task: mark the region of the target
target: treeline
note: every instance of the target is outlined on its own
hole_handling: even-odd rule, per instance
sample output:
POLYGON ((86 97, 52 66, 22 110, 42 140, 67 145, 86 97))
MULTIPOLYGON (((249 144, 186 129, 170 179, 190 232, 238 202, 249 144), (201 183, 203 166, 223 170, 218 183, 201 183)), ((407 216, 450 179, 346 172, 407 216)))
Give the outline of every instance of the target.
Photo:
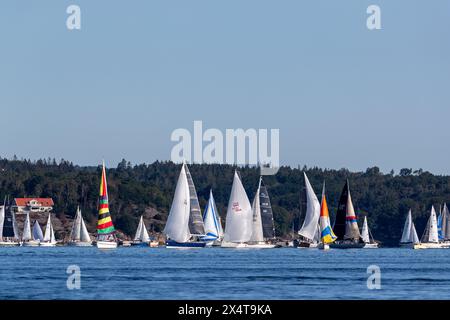
MULTIPOLYGON (((438 211, 441 204, 450 200, 450 176, 438 176, 421 170, 403 169, 397 174, 384 174, 376 167, 370 168, 363 172, 351 172, 345 169, 331 170, 316 168, 299 168, 281 167, 277 175, 264 177, 272 201, 277 234, 281 237, 291 236, 293 229, 298 230, 302 222, 305 204, 302 195, 304 191, 303 171, 306 172, 320 200, 322 185, 326 180, 327 197, 333 222, 339 196, 346 179, 350 180, 350 187, 355 208, 359 217, 367 215, 370 227, 375 238, 387 245, 398 243, 407 211, 411 208, 419 234, 423 232, 432 204, 438 211)), ((52 197, 55 203, 54 213, 63 223, 69 225, 79 204, 91 231, 95 231, 100 173, 100 167, 81 167, 64 160, 58 161, 50 159, 36 161, 12 159, 0 159, 0 197, 52 197)), ((116 228, 129 235, 133 234, 137 226, 140 215, 144 214, 145 220, 149 229, 158 232, 162 231, 171 203, 177 179, 179 174, 180 166, 171 162, 157 162, 150 164, 132 165, 123 159, 116 168, 107 169, 110 206, 116 228)), ((221 216, 224 222, 235 167, 227 165, 194 165, 189 166, 195 183, 202 208, 206 205, 209 189, 213 189, 215 199, 221 216)), ((239 168, 244 185, 251 201, 256 190, 259 177, 259 169, 252 167, 239 168)))

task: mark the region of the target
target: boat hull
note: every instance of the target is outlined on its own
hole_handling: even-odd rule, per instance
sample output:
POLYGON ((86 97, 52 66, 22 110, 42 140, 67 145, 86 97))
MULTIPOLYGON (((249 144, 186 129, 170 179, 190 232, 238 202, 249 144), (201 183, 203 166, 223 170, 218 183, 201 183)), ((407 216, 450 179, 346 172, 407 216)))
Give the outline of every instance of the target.
POLYGON ((300 241, 301 242, 294 242, 294 247, 301 249, 315 249, 319 247, 319 244, 317 243, 312 243, 300 241))
POLYGON ((366 243, 363 248, 366 249, 377 249, 378 247, 378 243, 366 243))
POLYGON ((96 247, 100 249, 113 249, 117 248, 118 245, 117 242, 111 241, 97 241, 96 243, 96 247))
POLYGON ((277 247, 278 246, 274 244, 264 243, 259 243, 257 244, 248 244, 247 248, 254 249, 272 249, 277 247))
POLYGON ((181 249, 198 248, 202 248, 206 247, 206 242, 200 241, 191 242, 181 243, 171 240, 167 240, 166 243, 166 248, 177 248, 181 249))
POLYGON ((450 248, 450 243, 421 243, 422 246, 428 249, 446 249, 450 248))
POLYGON ((330 244, 330 248, 335 249, 362 249, 367 244, 363 243, 357 243, 347 242, 344 242, 340 243, 334 243, 330 244))
POLYGON ((318 249, 323 250, 330 250, 330 245, 328 244, 319 244, 318 249))
POLYGON ((18 242, 2 241, 0 241, 0 247, 11 247, 20 246, 20 243, 18 242))
POLYGON ((56 243, 50 242, 40 242, 38 245, 42 247, 55 247, 56 245, 56 243))
POLYGON ((25 247, 36 247, 40 246, 40 242, 39 241, 35 241, 31 240, 33 241, 28 241, 22 242, 22 246, 25 247))
POLYGON ((131 245, 133 247, 149 247, 149 243, 147 242, 132 242, 131 245))
POLYGON ((248 248, 248 244, 244 243, 238 243, 228 242, 222 241, 221 246, 223 248, 248 248))
POLYGON ((415 250, 422 249, 427 249, 427 247, 420 243, 415 244, 413 243, 401 243, 400 246, 401 248, 410 249, 417 249, 415 250))
POLYGON ((92 242, 70 242, 66 245, 70 246, 77 247, 91 247, 93 246, 92 242))

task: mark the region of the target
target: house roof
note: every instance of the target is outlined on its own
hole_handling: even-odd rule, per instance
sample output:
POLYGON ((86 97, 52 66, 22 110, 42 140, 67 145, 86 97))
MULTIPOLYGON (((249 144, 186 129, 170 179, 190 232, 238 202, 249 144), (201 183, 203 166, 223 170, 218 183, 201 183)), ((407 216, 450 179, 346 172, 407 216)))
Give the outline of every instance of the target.
POLYGON ((46 207, 49 207, 54 205, 52 198, 15 198, 14 201, 15 201, 15 205, 20 206, 26 206, 28 205, 30 201, 35 200, 39 203, 39 205, 46 207))

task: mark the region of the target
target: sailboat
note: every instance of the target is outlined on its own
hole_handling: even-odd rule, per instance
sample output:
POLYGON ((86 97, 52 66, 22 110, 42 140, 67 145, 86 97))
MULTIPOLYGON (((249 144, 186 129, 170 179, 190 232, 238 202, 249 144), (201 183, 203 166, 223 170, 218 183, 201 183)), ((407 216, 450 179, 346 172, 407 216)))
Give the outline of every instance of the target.
POLYGON ((365 215, 363 225, 361 232, 361 237, 365 244, 364 248, 368 248, 366 249, 373 248, 378 248, 378 243, 375 242, 373 238, 369 229, 367 221, 367 217, 365 215))
POLYGON ((202 248, 206 246, 207 242, 200 239, 205 236, 205 229, 195 188, 192 178, 187 165, 183 163, 177 184, 173 200, 169 214, 164 231, 166 238, 166 248, 202 248))
POLYGON ((202 241, 206 241, 208 246, 219 246, 223 238, 223 231, 220 217, 218 213, 213 194, 211 189, 208 202, 203 216, 206 236, 202 237, 202 241))
POLYGON ((436 212, 434 206, 432 206, 430 216, 427 223, 424 233, 421 240, 422 245, 427 248, 431 248, 435 249, 440 248, 448 248, 450 247, 450 243, 439 242, 438 228, 437 221, 437 217, 436 212))
POLYGON ((320 240, 319 221, 321 207, 317 197, 310 183, 306 173, 304 173, 305 186, 306 194, 306 212, 304 221, 302 226, 298 233, 300 235, 300 239, 298 241, 297 247, 302 248, 317 248, 320 240))
POLYGON ((248 244, 250 248, 264 249, 267 248, 275 248, 276 246, 273 242, 275 238, 275 230, 274 226, 273 213, 270 200, 267 189, 263 182, 262 177, 260 177, 258 188, 252 205, 253 218, 252 229, 252 234, 248 244))
POLYGON ((140 219, 133 241, 131 244, 133 246, 138 246, 145 247, 149 246, 150 240, 150 238, 144 222, 143 220, 143 216, 141 216, 140 219))
POLYGON ((235 171, 234 175, 232 188, 228 205, 226 219, 224 238, 221 245, 222 248, 247 248, 252 235, 253 218, 252 207, 237 171, 235 171))
POLYGON ((77 211, 76 216, 74 220, 69 238, 68 246, 87 247, 92 246, 92 241, 89 234, 83 218, 82 215, 81 211, 79 207, 77 207, 77 211))
POLYGON ((357 222, 357 218, 354 209, 350 192, 348 179, 347 180, 342 192, 339 202, 338 209, 335 221, 333 228, 334 232, 337 237, 336 241, 332 245, 331 243, 329 247, 334 248, 346 249, 353 248, 363 248, 365 245, 364 241, 361 238, 357 222))
POLYGON ((15 224, 15 219, 13 213, 8 209, 10 208, 6 209, 6 200, 3 206, 0 207, 0 247, 5 247, 18 246, 21 244, 18 240, 18 232, 16 232, 17 228, 15 224))
POLYGON ((35 223, 33 224, 32 231, 32 236, 33 240, 38 241, 43 241, 44 238, 42 230, 38 222, 38 220, 35 220, 35 223))
POLYGON ((109 204, 107 186, 106 173, 105 164, 103 161, 102 168, 102 172, 99 195, 99 213, 97 225, 97 233, 96 244, 97 248, 102 249, 112 249, 117 248, 117 244, 118 245, 115 233, 115 229, 112 221, 111 216, 109 209, 109 204))
POLYGON ((400 242, 400 247, 406 248, 419 249, 425 249, 426 247, 421 244, 416 231, 414 224, 412 220, 412 212, 413 211, 409 210, 404 226, 401 239, 400 242))
POLYGON ((22 246, 27 247, 34 247, 39 246, 40 242, 41 241, 34 240, 32 235, 31 228, 30 217, 28 212, 27 211, 24 224, 24 228, 22 236, 22 246))
POLYGON ((438 231, 439 241, 442 243, 450 243, 450 213, 446 204, 444 204, 440 215, 438 219, 438 231))
POLYGON ((55 238, 53 226, 51 220, 51 213, 49 213, 47 222, 44 235, 43 241, 39 242, 39 245, 45 247, 52 247, 56 246, 56 240, 55 238))
POLYGON ((322 194, 320 214, 319 222, 320 230, 320 238, 321 244, 319 245, 319 249, 326 250, 330 249, 330 244, 334 242, 337 238, 334 233, 331 227, 328 207, 326 199, 325 188, 325 182, 324 184, 322 194))

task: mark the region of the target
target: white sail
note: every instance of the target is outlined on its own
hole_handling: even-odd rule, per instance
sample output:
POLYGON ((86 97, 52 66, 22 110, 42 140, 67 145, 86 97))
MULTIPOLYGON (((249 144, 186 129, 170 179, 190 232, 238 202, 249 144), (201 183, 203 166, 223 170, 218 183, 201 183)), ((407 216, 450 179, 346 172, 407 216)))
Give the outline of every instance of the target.
POLYGON ((24 229, 23 233, 22 238, 23 241, 27 241, 32 240, 31 227, 30 219, 28 211, 26 214, 26 218, 24 224, 24 229))
POLYGON ((411 243, 418 244, 419 240, 414 224, 412 220, 412 214, 411 210, 409 210, 404 226, 402 236, 400 243, 411 243))
POLYGON ((250 202, 237 172, 235 172, 233 182, 233 184, 229 201, 227 210, 225 231, 224 236, 224 242, 230 242, 241 243, 250 241, 252 233, 252 210, 250 202))
POLYGON ((439 241, 438 230, 437 221, 437 217, 436 212, 434 206, 432 206, 430 217, 427 224, 427 228, 425 231, 423 242, 434 243, 438 243, 439 241))
POLYGON ((298 233, 305 238, 313 241, 314 238, 317 231, 319 221, 320 213, 320 204, 316 195, 310 183, 308 178, 304 172, 305 185, 306 189, 306 196, 307 206, 305 218, 302 227, 298 233))
POLYGON ((0 207, 0 239, 3 238, 3 228, 5 216, 5 205, 4 205, 0 207))
POLYGON ((134 238, 134 241, 149 242, 150 240, 148 233, 146 229, 145 224, 143 220, 143 216, 141 216, 139 224, 134 238))
POLYGON ((37 220, 36 220, 33 226, 32 231, 32 236, 34 240, 44 241, 43 240, 43 233, 41 228, 37 220))
POLYGON ((55 243, 55 237, 53 227, 51 221, 51 213, 49 213, 49 214, 46 226, 44 237, 43 241, 46 242, 55 243))
POLYGON ((12 221, 14 234, 14 238, 18 239, 20 235, 19 236, 20 232, 19 234, 19 228, 16 220, 15 213, 13 212, 11 212, 12 221))
POLYGON ((366 243, 370 243, 369 229, 368 228, 367 217, 364 217, 363 228, 362 226, 361 234, 362 240, 366 243))
POLYGON ((320 225, 318 223, 317 228, 317 230, 314 236, 313 241, 314 244, 320 243, 321 239, 320 225))
POLYGON ((212 190, 210 190, 210 194, 209 199, 206 210, 204 214, 204 220, 205 232, 207 236, 209 236, 219 238, 221 237, 220 231, 221 229, 219 216, 217 212, 216 211, 216 207, 214 199, 212 192, 212 190))
POLYGON ((183 165, 179 176, 171 208, 165 227, 164 232, 167 236, 169 238, 177 242, 182 243, 187 242, 191 236, 189 228, 190 202, 190 195, 188 183, 185 169, 183 165))
POLYGON ((73 223, 71 232, 70 236, 70 240, 73 241, 80 241, 81 235, 81 218, 82 220, 80 208, 78 206, 76 216, 73 223))
POLYGON ((261 216, 260 197, 260 193, 261 179, 252 205, 253 220, 252 218, 252 233, 250 241, 253 242, 263 242, 264 240, 262 221, 261 216))
POLYGON ((90 237, 89 233, 82 217, 81 213, 80 211, 81 223, 81 230, 80 241, 83 242, 90 242, 92 241, 90 237))

